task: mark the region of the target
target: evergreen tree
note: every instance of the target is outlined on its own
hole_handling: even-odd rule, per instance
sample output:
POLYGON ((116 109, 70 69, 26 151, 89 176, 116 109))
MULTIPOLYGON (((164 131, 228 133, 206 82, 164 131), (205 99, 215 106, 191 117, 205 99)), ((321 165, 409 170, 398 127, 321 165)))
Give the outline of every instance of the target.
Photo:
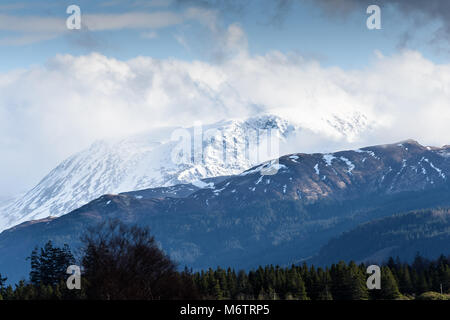
POLYGON ((351 300, 364 300, 368 299, 368 292, 365 275, 357 265, 352 261, 349 265, 348 270, 347 277, 349 296, 347 297, 351 300))
POLYGON ((292 267, 287 273, 287 285, 286 290, 292 295, 294 299, 301 300, 307 300, 307 297, 305 285, 301 275, 300 274, 295 268, 296 267, 292 267))
POLYGON ((0 290, 3 290, 7 280, 7 277, 3 277, 1 273, 0 274, 0 290))
POLYGON ((399 276, 399 290, 403 293, 409 294, 413 293, 413 286, 409 269, 409 266, 405 265, 404 265, 401 270, 401 274, 399 276))
POLYGON ((10 285, 4 290, 3 297, 6 300, 14 300, 15 298, 15 294, 13 289, 11 285, 10 285))
POLYGON ((332 285, 331 287, 332 295, 335 300, 346 300, 350 299, 351 295, 349 282, 349 278, 347 275, 347 268, 346 263, 342 261, 337 264, 333 264, 330 271, 332 285))
POLYGON ((0 272, 0 296, 2 296, 2 300, 5 293, 5 284, 6 286, 7 277, 3 277, 0 272))
POLYGON ((237 292, 237 279, 235 271, 230 268, 228 268, 226 278, 227 286, 229 294, 229 297, 232 299, 236 296, 237 292))
POLYGON ((309 297, 313 300, 318 300, 321 290, 321 286, 319 276, 314 266, 311 266, 309 272, 304 280, 307 292, 309 297))
POLYGON ((397 299, 401 296, 399 291, 397 282, 391 271, 388 267, 382 267, 381 272, 381 290, 372 290, 372 297, 376 299, 391 300, 397 299))
POLYGON ((30 281, 34 286, 45 285, 49 285, 54 286, 67 276, 66 271, 68 266, 74 264, 75 260, 67 244, 60 248, 54 247, 52 242, 48 241, 43 248, 39 249, 36 247, 29 258, 31 262, 30 281))
POLYGON ((248 296, 252 293, 253 289, 249 281, 247 274, 244 270, 240 270, 242 271, 239 271, 237 279, 237 292, 238 292, 243 296, 248 296))
POLYGON ((316 299, 319 300, 333 300, 333 299, 330 288, 331 288, 331 277, 329 269, 327 268, 324 270, 320 268, 319 268, 317 272, 319 279, 319 286, 317 290, 317 294, 316 299))
POLYGON ((224 299, 223 298, 223 294, 222 289, 221 289, 219 280, 216 280, 216 285, 214 287, 214 295, 215 299, 220 300, 224 299))
POLYGON ((268 298, 264 289, 265 288, 261 288, 257 297, 257 300, 267 300, 268 298))

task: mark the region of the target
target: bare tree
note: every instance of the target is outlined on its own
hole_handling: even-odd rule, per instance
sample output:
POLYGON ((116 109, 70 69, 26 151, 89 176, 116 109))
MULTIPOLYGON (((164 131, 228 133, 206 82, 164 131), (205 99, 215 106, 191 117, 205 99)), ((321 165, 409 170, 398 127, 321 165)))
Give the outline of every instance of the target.
POLYGON ((89 230, 82 238, 84 245, 84 255, 82 260, 84 277, 88 285, 87 292, 88 298, 93 299, 122 300, 126 299, 139 300, 171 299, 186 298, 195 298, 195 289, 189 287, 193 280, 184 274, 180 275, 176 270, 176 265, 158 247, 148 228, 126 225, 117 220, 104 222, 89 230), (187 294, 187 289, 193 290, 187 294))

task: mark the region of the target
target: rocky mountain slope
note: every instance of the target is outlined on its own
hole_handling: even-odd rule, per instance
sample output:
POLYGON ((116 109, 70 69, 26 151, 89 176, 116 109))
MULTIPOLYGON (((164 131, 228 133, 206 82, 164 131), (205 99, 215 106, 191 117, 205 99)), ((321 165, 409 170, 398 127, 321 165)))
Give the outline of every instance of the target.
POLYGON ((154 235, 166 252, 182 266, 186 265, 196 268, 205 268, 218 265, 239 268, 249 268, 262 264, 288 264, 302 261, 315 256, 330 239, 363 223, 407 211, 419 209, 450 206, 450 147, 436 148, 422 146, 413 140, 395 144, 376 146, 330 154, 292 154, 259 165, 222 181, 206 182, 197 190, 189 190, 180 197, 166 197, 165 193, 171 190, 146 190, 116 195, 105 195, 60 218, 25 223, 0 233, 0 271, 17 275, 26 274, 24 259, 35 245, 39 245, 50 239, 57 243, 68 243, 75 249, 79 244, 79 237, 88 227, 104 219, 117 218, 128 223, 150 226, 154 235))
POLYGON ((0 208, 0 231, 25 221, 45 218, 49 216, 58 217, 75 209, 104 194, 116 194, 122 192, 151 188, 172 186, 178 184, 195 182, 205 178, 237 174, 260 162, 273 158, 273 156, 249 157, 265 142, 266 136, 281 141, 298 129, 287 121, 275 116, 266 115, 245 120, 235 120, 225 121, 203 127, 200 133, 200 140, 195 140, 199 134, 194 130, 198 128, 166 128, 156 129, 144 134, 117 141, 99 141, 86 150, 74 155, 63 162, 53 170, 36 186, 28 192, 0 208), (179 159, 180 143, 178 135, 191 135, 192 145, 191 155, 185 159, 179 159), (247 152, 240 152, 246 148, 247 152))

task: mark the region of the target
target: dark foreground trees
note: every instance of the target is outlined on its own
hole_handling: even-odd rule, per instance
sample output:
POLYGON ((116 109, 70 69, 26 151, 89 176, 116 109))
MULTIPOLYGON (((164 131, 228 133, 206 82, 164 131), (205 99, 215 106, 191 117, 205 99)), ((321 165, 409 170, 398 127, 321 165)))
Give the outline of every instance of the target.
POLYGON ((34 250, 30 256, 31 268, 30 281, 21 281, 13 287, 6 285, 6 275, 0 275, 0 299, 81 299, 110 300, 195 299, 260 299, 269 300, 276 299, 315 300, 414 299, 450 299, 450 257, 441 256, 436 261, 430 261, 418 256, 412 264, 403 263, 398 260, 391 259, 381 268, 381 290, 368 290, 366 284, 367 276, 366 271, 367 265, 361 264, 340 262, 324 268, 306 265, 293 265, 289 267, 267 266, 248 271, 218 268, 192 273, 187 270, 179 272, 175 264, 158 246, 148 229, 135 226, 129 226, 117 221, 107 221, 88 231, 82 238, 84 244, 79 261, 75 261, 70 249, 66 246, 59 248, 48 242, 43 248, 34 250), (66 285, 67 267, 73 263, 81 266, 81 290, 69 290, 66 285))
POLYGON ((0 276, 0 299, 16 300, 53 299, 132 300, 178 299, 199 299, 200 297, 194 284, 192 275, 188 271, 178 272, 175 264, 158 247, 148 228, 126 225, 118 221, 108 221, 88 230, 82 238, 84 245, 81 251, 82 257, 77 263, 68 246, 55 247, 51 241, 45 244, 43 248, 36 248, 29 257, 31 269, 29 281, 22 280, 13 287, 5 285, 6 278, 0 276), (74 264, 81 265, 81 290, 68 290, 66 281, 70 275, 66 273, 67 267, 74 264))
POLYGON ((428 261, 418 256, 412 265, 391 259, 381 269, 381 290, 368 290, 366 284, 367 277, 366 270, 368 265, 340 262, 325 268, 303 265, 294 265, 290 267, 268 266, 247 272, 243 271, 236 273, 235 270, 218 268, 195 273, 194 278, 203 298, 210 299, 290 299, 303 300, 307 299, 316 300, 370 300, 421 299, 450 299, 450 257, 441 256, 436 261, 428 261))
POLYGON ((86 292, 89 299, 143 299, 147 300, 162 299, 193 299, 198 298, 192 279, 189 274, 177 272, 175 264, 158 247, 148 228, 143 228, 135 226, 128 226, 118 221, 107 221, 92 229, 83 237, 84 248, 84 255, 82 261, 84 276, 88 284, 86 292))
POLYGON ((29 257, 31 264, 30 280, 31 284, 38 286, 55 286, 60 282, 65 280, 67 276, 66 271, 67 267, 75 263, 75 259, 68 245, 67 244, 60 248, 53 245, 52 241, 48 241, 43 248, 35 248, 32 252, 30 257, 29 257))
POLYGON ((75 292, 67 289, 66 285, 67 273, 67 267, 75 263, 75 259, 68 246, 56 247, 50 240, 41 248, 35 248, 32 252, 29 258, 31 268, 29 281, 22 280, 17 283, 14 288, 10 285, 6 286, 6 282, 7 278, 0 275, 0 300, 4 299, 9 300, 45 300, 80 299, 84 298, 82 291, 75 292))

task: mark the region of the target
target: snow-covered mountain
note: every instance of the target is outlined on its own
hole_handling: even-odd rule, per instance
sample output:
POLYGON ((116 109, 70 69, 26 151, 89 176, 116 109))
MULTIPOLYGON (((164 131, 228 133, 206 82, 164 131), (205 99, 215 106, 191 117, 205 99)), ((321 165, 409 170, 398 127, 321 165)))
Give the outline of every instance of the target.
MULTIPOLYGON (((104 195, 61 217, 23 223, 0 233, 0 269, 16 282, 30 271, 23 262, 35 246, 43 246, 49 239, 59 245, 66 243, 76 250, 80 245, 80 236, 85 229, 108 219, 118 219, 127 223, 149 227, 163 250, 181 265, 204 270, 214 265, 227 266, 237 269, 248 269, 267 264, 289 265, 309 259, 334 238, 365 223, 418 209, 450 207, 450 146, 438 147, 425 147, 412 139, 398 143, 373 146, 331 153, 298 153, 285 155, 278 159, 259 164, 241 173, 224 179, 214 178, 205 181, 206 188, 185 185, 143 190, 115 195, 104 195), (277 174, 265 175, 268 167, 278 167, 277 174)), ((423 228, 419 235, 423 240, 421 246, 409 246, 409 253, 419 250, 424 254, 445 252, 449 232, 444 224, 423 235, 423 228), (433 236, 433 242, 427 242, 433 236)), ((391 236, 384 234, 371 235, 366 233, 366 244, 379 238, 379 246, 374 245, 369 251, 360 251, 355 244, 350 256, 345 250, 333 250, 335 260, 367 257, 378 251, 393 248, 389 243, 391 236)), ((395 232, 406 232, 405 240, 418 244, 413 225, 422 222, 440 221, 436 219, 396 219, 388 221, 413 224, 400 227, 390 224, 395 232)))
POLYGON ((200 188, 209 186, 200 179, 238 174, 262 162, 278 158, 284 154, 298 151, 299 141, 308 146, 317 143, 318 139, 332 140, 340 139, 349 141, 365 130, 371 127, 371 122, 362 114, 348 114, 344 118, 332 114, 322 119, 322 126, 293 121, 273 114, 265 114, 246 119, 228 120, 202 126, 198 124, 190 128, 172 127, 157 128, 142 134, 122 139, 98 141, 85 150, 74 155, 65 160, 40 181, 33 189, 5 203, 0 203, 0 231, 26 221, 45 218, 49 216, 59 217, 105 194, 115 194, 129 191, 191 183, 200 188))
POLYGON ((262 152, 257 156, 257 149, 268 144, 268 140, 282 141, 298 130, 296 126, 276 116, 265 115, 245 120, 236 120, 224 121, 203 127, 181 128, 167 128, 155 129, 149 132, 121 140, 96 142, 86 150, 80 152, 65 160, 47 175, 30 191, 3 206, 0 210, 0 230, 25 221, 44 218, 50 216, 61 216, 104 194, 116 194, 121 192, 174 185, 182 183, 192 183, 199 187, 208 186, 199 179, 237 174, 263 161, 281 156, 275 153, 270 154, 262 152))

